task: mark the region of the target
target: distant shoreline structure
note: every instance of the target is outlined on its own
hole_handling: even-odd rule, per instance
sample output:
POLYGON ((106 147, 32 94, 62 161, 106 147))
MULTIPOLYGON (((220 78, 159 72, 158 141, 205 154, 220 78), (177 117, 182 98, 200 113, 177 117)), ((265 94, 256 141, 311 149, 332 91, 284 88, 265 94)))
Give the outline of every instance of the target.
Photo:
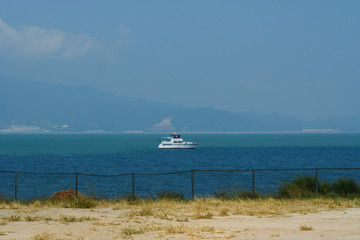
MULTIPOLYGON (((8 131, 0 130, 0 135, 17 135, 25 134, 34 135, 38 134, 40 135, 63 134, 70 134, 68 135, 75 134, 94 135, 98 135, 105 134, 103 135, 120 134, 128 135, 147 134, 169 134, 173 132, 156 132, 134 131, 122 131, 116 132, 99 130, 95 131, 46 131, 48 130, 40 131, 8 131)), ((342 132, 338 131, 314 130, 307 130, 303 131, 280 131, 258 132, 254 132, 250 131, 246 132, 191 132, 179 132, 182 134, 359 134, 359 132, 342 132)))
MULTIPOLYGON (((0 129, 0 134, 163 134, 167 133, 170 134, 175 132, 169 131, 149 131, 137 130, 115 131, 108 131, 100 129, 87 130, 81 131, 71 131, 68 125, 55 126, 51 129, 44 129, 40 127, 36 126, 22 125, 12 125, 5 129, 0 129)), ((190 132, 183 131, 177 132, 185 134, 300 134, 323 133, 359 133, 357 132, 342 132, 337 129, 315 129, 308 128, 297 131, 233 131, 235 132, 227 131, 188 131, 190 132)))
POLYGON ((337 133, 340 131, 337 129, 303 129, 302 132, 307 133, 337 133))

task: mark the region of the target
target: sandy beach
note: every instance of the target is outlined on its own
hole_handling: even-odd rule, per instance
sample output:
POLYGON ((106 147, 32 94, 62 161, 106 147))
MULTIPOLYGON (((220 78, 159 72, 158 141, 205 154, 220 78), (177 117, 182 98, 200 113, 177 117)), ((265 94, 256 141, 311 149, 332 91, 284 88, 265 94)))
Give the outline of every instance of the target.
POLYGON ((314 213, 293 213, 281 215, 248 216, 244 215, 222 214, 225 216, 212 216, 197 219, 187 218, 182 215, 171 217, 165 214, 161 217, 143 214, 139 214, 139 210, 129 209, 99 208, 93 209, 49 208, 45 209, 0 209, 0 239, 9 240, 21 240, 30 239, 49 240, 70 239, 83 240, 136 239, 267 239, 324 239, 328 240, 337 239, 358 240, 360 235, 360 208, 348 208, 332 210, 324 210, 314 213))

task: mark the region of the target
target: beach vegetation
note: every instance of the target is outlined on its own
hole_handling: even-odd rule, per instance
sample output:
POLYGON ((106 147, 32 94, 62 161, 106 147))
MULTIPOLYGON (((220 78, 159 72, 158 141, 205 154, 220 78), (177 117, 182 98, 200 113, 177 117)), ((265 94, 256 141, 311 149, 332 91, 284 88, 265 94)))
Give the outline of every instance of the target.
POLYGON ((122 236, 126 238, 128 238, 132 236, 132 235, 139 234, 143 234, 146 232, 143 229, 139 228, 123 228, 122 231, 122 236))
POLYGON ((2 219, 10 222, 14 222, 19 221, 21 220, 21 216, 19 215, 10 215, 12 216, 4 217, 2 219))
POLYGON ((342 178, 332 183, 332 189, 334 193, 338 196, 343 197, 350 197, 359 196, 360 194, 360 187, 353 179, 349 178, 342 178))
POLYGON ((333 182, 323 181, 318 181, 317 184, 314 176, 304 174, 294 178, 292 181, 283 183, 278 189, 276 197, 281 198, 290 198, 294 199, 305 198, 311 198, 319 196, 334 197, 351 197, 360 196, 360 186, 353 179, 349 178, 345 178, 339 179, 333 182), (318 188, 316 192, 316 184, 318 188))
POLYGON ((246 199, 256 199, 262 197, 260 196, 262 195, 255 191, 254 192, 235 188, 236 189, 228 189, 220 190, 215 192, 215 198, 221 199, 223 200, 227 200, 246 199))
POLYGON ((37 234, 30 239, 33 240, 54 240, 57 239, 52 237, 53 235, 52 233, 44 232, 45 233, 41 233, 37 234))
POLYGON ((163 191, 161 192, 156 194, 156 199, 163 200, 183 201, 185 201, 186 200, 184 192, 168 191, 163 191))
POLYGON ((299 227, 300 231, 311 231, 314 229, 310 226, 306 225, 300 225, 299 227))

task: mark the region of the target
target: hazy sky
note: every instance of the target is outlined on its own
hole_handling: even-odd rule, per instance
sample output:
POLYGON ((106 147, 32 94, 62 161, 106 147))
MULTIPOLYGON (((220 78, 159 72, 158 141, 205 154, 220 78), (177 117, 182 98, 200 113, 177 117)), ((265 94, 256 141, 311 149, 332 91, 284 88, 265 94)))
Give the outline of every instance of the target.
POLYGON ((137 97, 155 101, 177 103, 195 107, 210 106, 235 112, 250 111, 261 113, 275 112, 307 120, 325 116, 346 116, 360 113, 360 1, 331 1, 327 0, 271 1, 209 1, 94 1, 86 0, 36 1, 1 0, 0 5, 0 75, 27 80, 76 85, 87 85, 106 90, 118 95, 137 97))

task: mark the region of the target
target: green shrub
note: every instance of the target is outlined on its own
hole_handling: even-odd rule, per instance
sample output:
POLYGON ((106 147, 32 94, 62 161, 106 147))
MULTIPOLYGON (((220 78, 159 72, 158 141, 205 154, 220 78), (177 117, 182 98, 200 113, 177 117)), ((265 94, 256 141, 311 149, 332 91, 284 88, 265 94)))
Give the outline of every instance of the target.
POLYGON ((0 193, 0 203, 9 204, 11 202, 10 198, 5 196, 0 193))
POLYGON ((94 199, 87 197, 82 197, 77 199, 65 201, 63 204, 63 207, 68 208, 93 208, 97 206, 98 203, 99 202, 94 199))
POLYGON ((310 176, 304 174, 300 176, 295 178, 290 182, 288 183, 284 183, 279 187, 278 192, 278 197, 283 198, 305 198, 314 196, 315 190, 315 184, 316 180, 314 176, 310 176))
POLYGON ((251 199, 260 198, 261 196, 259 193, 255 192, 254 193, 250 191, 234 189, 235 190, 223 190, 215 192, 215 198, 221 199, 223 200, 227 200, 244 199, 251 199))
POLYGON ((180 201, 185 200, 185 194, 183 192, 169 191, 164 191, 156 194, 156 198, 160 200, 173 200, 180 201))
POLYGON ((338 180, 332 183, 332 189, 335 194, 342 197, 346 197, 360 194, 360 187, 353 179, 349 178, 341 178, 343 179, 338 179, 338 180))
POLYGON ((331 183, 326 181, 321 182, 319 181, 318 180, 318 184, 319 190, 318 188, 319 194, 324 195, 328 195, 330 194, 332 190, 331 183))

